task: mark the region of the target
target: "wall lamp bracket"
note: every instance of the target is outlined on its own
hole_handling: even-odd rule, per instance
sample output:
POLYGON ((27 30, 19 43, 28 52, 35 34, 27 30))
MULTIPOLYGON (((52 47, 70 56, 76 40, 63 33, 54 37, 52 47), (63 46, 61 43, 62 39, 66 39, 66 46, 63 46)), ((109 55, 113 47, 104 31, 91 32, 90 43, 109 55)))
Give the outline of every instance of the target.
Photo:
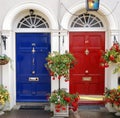
POLYGON ((7 36, 3 35, 1 35, 1 38, 3 42, 4 48, 6 51, 6 42, 7 36))

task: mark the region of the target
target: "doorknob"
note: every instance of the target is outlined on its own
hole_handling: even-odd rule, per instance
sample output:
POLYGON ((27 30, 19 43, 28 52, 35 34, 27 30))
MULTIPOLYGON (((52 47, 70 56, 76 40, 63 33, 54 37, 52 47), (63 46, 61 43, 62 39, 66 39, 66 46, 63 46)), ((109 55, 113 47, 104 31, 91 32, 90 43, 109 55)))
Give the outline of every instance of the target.
POLYGON ((87 48, 85 51, 86 56, 87 55, 89 54, 89 50, 87 48))
POLYGON ((32 49, 32 52, 34 55, 35 51, 34 46, 32 49))
POLYGON ((88 73, 90 72, 87 70, 85 70, 86 75, 88 73))
POLYGON ((35 71, 33 69, 32 74, 35 74, 35 71))

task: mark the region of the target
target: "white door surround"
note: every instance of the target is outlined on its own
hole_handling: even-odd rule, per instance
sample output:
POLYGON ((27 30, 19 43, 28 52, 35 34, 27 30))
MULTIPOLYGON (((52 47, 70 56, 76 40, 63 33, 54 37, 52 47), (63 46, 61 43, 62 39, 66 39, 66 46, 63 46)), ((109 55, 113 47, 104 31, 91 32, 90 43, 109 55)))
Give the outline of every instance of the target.
MULTIPOLYGON (((52 51, 54 50, 58 51, 58 45, 55 45, 59 43, 58 38, 58 24, 57 19, 54 14, 49 7, 45 7, 45 5, 41 5, 40 3, 30 2, 26 2, 22 4, 21 4, 18 6, 12 8, 5 17, 4 20, 2 30, 2 34, 6 35, 7 37, 7 45, 6 50, 2 49, 2 52, 5 53, 13 59, 13 69, 11 69, 10 64, 8 64, 4 66, 2 66, 2 82, 8 89, 11 97, 10 100, 10 110, 16 103, 16 68, 15 51, 16 53, 15 46, 15 32, 13 26, 14 28, 14 24, 17 15, 26 9, 35 9, 39 11, 45 15, 48 19, 51 27, 49 28, 55 30, 55 32, 51 32, 51 45, 52 51)), ((93 14, 98 15, 99 18, 101 13, 101 16, 102 14, 104 18, 103 20, 106 25, 106 48, 107 48, 111 45, 112 45, 114 35, 118 36, 117 25, 114 18, 112 14, 107 16, 105 15, 111 13, 111 12, 106 6, 108 5, 103 5, 102 3, 99 11, 99 15, 96 13, 93 14), (109 28, 108 26, 109 24, 109 28)), ((71 14, 66 11, 66 12, 62 18, 61 25, 64 30, 61 34, 63 36, 61 39, 65 38, 64 39, 64 40, 65 41, 61 40, 61 49, 63 49, 63 53, 65 50, 69 50, 69 38, 68 31, 72 30, 73 29, 69 29, 69 24, 72 17, 71 14)), ((118 74, 113 75, 112 73, 112 69, 110 68, 105 71, 105 80, 106 78, 105 86, 110 87, 108 88, 116 87, 117 80, 118 74), (114 83, 113 81, 114 79, 114 83)), ((84 2, 79 2, 79 4, 77 3, 68 10, 72 13, 75 13, 80 10, 83 10, 85 5, 84 2)), ((56 84, 56 80, 51 83, 52 88, 51 88, 52 90, 56 88, 58 88, 56 84)), ((62 81, 60 82, 63 82, 61 86, 69 88, 69 83, 65 83, 62 81)))
MULTIPOLYGON (((2 53, 4 53, 6 54, 13 59, 12 65, 13 67, 13 69, 11 69, 10 64, 4 65, 6 66, 2 66, 2 84, 8 88, 10 95, 10 110, 15 104, 16 106, 16 61, 15 56, 16 58, 15 52, 16 54, 16 41, 15 32, 17 31, 17 27, 16 29, 14 28, 15 22, 17 18, 16 18, 21 12, 26 10, 27 9, 32 9, 36 10, 41 12, 40 13, 44 14, 49 22, 50 29, 58 29, 58 24, 56 18, 55 18, 53 13, 51 13, 51 10, 45 7, 39 3, 40 4, 33 2, 34 3, 30 2, 31 3, 27 2, 29 3, 24 3, 11 9, 5 17, 3 24, 2 30, 2 34, 6 35, 7 37, 7 42, 6 50, 2 49, 2 53)), ((51 32, 51 45, 53 45, 53 40, 55 40, 54 43, 58 44, 58 40, 55 39, 58 38, 58 34, 57 36, 56 32, 51 32)), ((28 32, 35 32, 37 31, 36 29, 34 30, 32 29, 31 31, 29 28, 28 32)), ((53 46, 55 47, 50 50, 58 50, 57 47, 53 46)), ((38 32, 42 31, 38 29, 38 31, 38 32)), ((50 30, 48 29, 46 30, 50 32, 50 30)), ((26 31, 28 30, 23 30, 26 31)))

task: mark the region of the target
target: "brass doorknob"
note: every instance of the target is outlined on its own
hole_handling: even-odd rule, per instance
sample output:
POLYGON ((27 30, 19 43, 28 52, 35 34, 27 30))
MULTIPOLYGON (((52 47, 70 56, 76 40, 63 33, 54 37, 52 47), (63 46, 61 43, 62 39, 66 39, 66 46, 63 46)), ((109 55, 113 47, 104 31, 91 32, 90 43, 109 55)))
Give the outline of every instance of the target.
POLYGON ((89 54, 89 50, 87 48, 85 51, 86 56, 87 55, 89 54))
POLYGON ((88 73, 90 72, 87 70, 85 70, 86 75, 88 73))

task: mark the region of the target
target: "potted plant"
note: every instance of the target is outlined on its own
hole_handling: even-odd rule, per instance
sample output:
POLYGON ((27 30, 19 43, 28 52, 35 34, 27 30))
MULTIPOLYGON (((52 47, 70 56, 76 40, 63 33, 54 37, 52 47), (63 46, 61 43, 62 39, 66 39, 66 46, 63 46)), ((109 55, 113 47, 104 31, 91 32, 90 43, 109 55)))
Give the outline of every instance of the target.
POLYGON ((112 106, 113 107, 117 110, 117 114, 116 112, 115 115, 120 116, 120 88, 116 89, 115 88, 113 89, 106 89, 104 96, 104 99, 105 103, 110 103, 112 106))
POLYGON ((79 97, 80 99, 79 94, 71 94, 64 89, 59 89, 61 90, 54 90, 48 98, 49 102, 52 103, 53 103, 54 107, 53 106, 54 110, 53 108, 54 116, 67 116, 70 108, 71 110, 76 111, 77 111, 78 107, 79 97))
POLYGON ((99 52, 101 53, 100 57, 101 55, 100 61, 100 65, 104 68, 110 67, 108 66, 113 63, 117 65, 116 66, 113 72, 114 73, 118 72, 119 70, 120 72, 120 44, 118 42, 114 42, 113 45, 109 50, 99 52))
POLYGON ((2 54, 1 56, 0 54, 0 65, 5 65, 6 64, 11 60, 10 57, 9 58, 6 54, 2 54))
POLYGON ((76 62, 74 56, 70 53, 66 52, 63 54, 58 53, 60 52, 51 52, 53 53, 49 53, 47 59, 46 57, 47 63, 45 65, 51 76, 53 80, 58 79, 59 84, 57 85, 59 85, 58 90, 53 91, 49 97, 49 101, 54 104, 54 111, 53 109, 54 113, 54 116, 68 116, 68 112, 69 110, 68 106, 74 111, 76 111, 78 106, 78 94, 71 94, 60 88, 60 79, 63 78, 65 79, 65 82, 69 81, 69 70, 74 67, 74 66, 76 62))
POLYGON ((70 70, 73 66, 74 68, 75 62, 76 64, 74 56, 70 53, 66 52, 65 54, 60 54, 59 52, 55 52, 55 50, 53 53, 49 53, 47 59, 46 57, 47 63, 45 65, 53 79, 54 80, 56 78, 61 79, 61 77, 64 77, 66 82, 67 81, 69 80, 69 68, 70 70))
POLYGON ((1 115, 5 112, 2 111, 4 107, 4 105, 5 105, 8 100, 9 102, 9 93, 7 89, 2 85, 0 85, 0 115, 1 115))

